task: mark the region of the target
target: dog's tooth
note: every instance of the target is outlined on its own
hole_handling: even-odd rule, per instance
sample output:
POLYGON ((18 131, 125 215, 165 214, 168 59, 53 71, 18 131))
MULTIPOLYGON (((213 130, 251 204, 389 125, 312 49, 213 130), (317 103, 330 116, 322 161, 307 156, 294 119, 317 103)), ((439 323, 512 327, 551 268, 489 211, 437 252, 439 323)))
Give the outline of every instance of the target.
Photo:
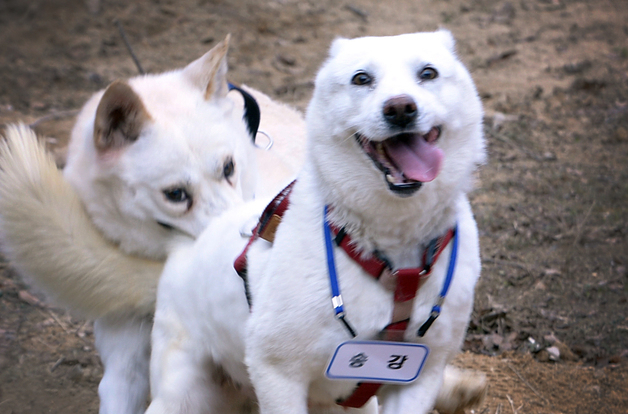
POLYGON ((379 154, 385 157, 386 154, 384 150, 383 144, 382 142, 378 142, 376 145, 376 149, 379 154))
POLYGON ((386 179, 389 183, 394 184, 395 182, 394 177, 390 174, 386 174, 386 179))

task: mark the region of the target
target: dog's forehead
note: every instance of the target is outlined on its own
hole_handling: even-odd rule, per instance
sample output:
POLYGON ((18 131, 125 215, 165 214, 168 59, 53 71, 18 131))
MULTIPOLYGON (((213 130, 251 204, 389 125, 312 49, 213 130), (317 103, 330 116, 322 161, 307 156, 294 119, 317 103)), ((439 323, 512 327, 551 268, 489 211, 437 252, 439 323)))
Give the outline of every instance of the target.
POLYGON ((438 32, 429 32, 427 33, 414 33, 395 36, 377 37, 365 37, 353 39, 341 39, 336 41, 332 47, 329 63, 340 73, 343 68, 349 71, 359 68, 365 69, 372 66, 384 67, 398 65, 418 65, 422 63, 441 64, 451 65, 456 59, 453 53, 453 39, 448 35, 438 32))

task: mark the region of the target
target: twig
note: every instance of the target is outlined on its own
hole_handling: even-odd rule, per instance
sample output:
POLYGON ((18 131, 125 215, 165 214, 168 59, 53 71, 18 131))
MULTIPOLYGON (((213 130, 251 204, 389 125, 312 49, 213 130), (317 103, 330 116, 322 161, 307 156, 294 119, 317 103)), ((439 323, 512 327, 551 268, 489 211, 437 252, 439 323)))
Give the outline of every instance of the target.
POLYGON ((41 117, 28 125, 32 129, 36 127, 40 124, 47 121, 51 120, 55 120, 66 117, 74 116, 78 114, 79 110, 68 110, 55 112, 41 117))
POLYGON ((89 321, 90 320, 85 320, 81 326, 76 329, 75 334, 80 337, 79 332, 83 329, 88 325, 89 321))
POLYGON ((518 372, 509 364, 507 362, 507 367, 514 372, 521 381, 536 395, 540 398, 546 403, 549 404, 549 400, 548 400, 543 396, 518 372))
POLYGON ((48 310, 48 314, 58 323, 65 332, 66 334, 71 335, 72 335, 72 333, 58 317, 50 310, 48 310))
POLYGON ((116 18, 114 21, 114 23, 117 27, 128 51, 132 58, 140 74, 146 74, 142 67, 131 46, 129 42, 125 32, 120 21, 116 18))
POLYGON ((511 408, 513 412, 513 414, 518 414, 514 407, 514 405, 513 401, 509 395, 507 394, 506 396, 511 406, 511 408))
POLYGON ((499 403, 496 409, 495 414, 501 414, 501 407, 502 407, 501 403, 499 403))
POLYGON ((51 366, 50 372, 52 372, 58 368, 65 360, 65 356, 62 356, 62 357, 58 359, 52 367, 51 366))
POLYGON ((576 245, 580 240, 582 236, 582 232, 584 225, 588 219, 592 211, 592 210, 596 204, 596 200, 594 200, 584 217, 577 225, 576 233, 572 247, 575 247, 576 245))
POLYGON ((367 22, 368 20, 369 13, 357 7, 350 4, 345 6, 345 8, 353 13, 357 16, 361 18, 364 22, 367 22))

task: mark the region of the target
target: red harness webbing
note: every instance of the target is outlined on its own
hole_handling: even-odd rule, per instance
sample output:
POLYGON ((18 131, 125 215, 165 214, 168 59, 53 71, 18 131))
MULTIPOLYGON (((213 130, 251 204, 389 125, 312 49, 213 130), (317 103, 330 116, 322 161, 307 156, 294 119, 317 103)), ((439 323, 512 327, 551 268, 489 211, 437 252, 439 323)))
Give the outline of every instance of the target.
POLYGON ((237 273, 246 281, 247 261, 247 254, 251 244, 259 238, 262 238, 272 243, 274 239, 275 232, 283 216, 289 205, 289 196, 296 181, 295 179, 279 193, 269 204, 265 209, 260 217, 259 221, 252 234, 247 244, 244 249, 236 259, 234 263, 234 267, 237 273))
MULTIPOLYGON (((415 297, 420 286, 430 274, 433 265, 454 236, 454 230, 450 229, 446 234, 431 241, 423 252, 422 259, 422 266, 417 268, 408 268, 393 270, 392 266, 388 260, 377 252, 370 256, 366 256, 359 252, 344 229, 329 224, 337 246, 343 249, 348 256, 363 268, 363 270, 379 281, 388 289, 394 291, 394 303, 392 321, 378 335, 379 339, 389 341, 403 341, 405 332, 408 327, 415 297)), ((234 262, 234 267, 237 272, 244 280, 246 287, 247 252, 252 243, 260 237, 268 241, 273 242, 276 229, 289 205, 289 197, 296 181, 293 181, 277 195, 265 209, 249 241, 242 252, 234 262)), ((363 382, 358 384, 352 394, 344 400, 337 402, 343 407, 359 408, 366 404, 371 397, 375 395, 383 384, 368 382, 363 382)), ((247 288, 247 299, 251 306, 251 299, 247 288)))
MULTIPOLYGON (((393 270, 388 260, 377 253, 365 259, 356 249, 349 237, 344 231, 330 224, 332 232, 336 239, 336 244, 340 247, 357 263, 368 273, 389 289, 394 291, 394 303, 392 321, 378 335, 380 339, 388 341, 403 341, 405 332, 408 327, 416 294, 422 283, 431 273, 433 263, 437 261, 439 256, 454 236, 454 230, 450 229, 446 234, 431 241, 423 253, 422 266, 418 268, 408 268, 393 270)), ((350 396, 337 403, 344 407, 359 408, 366 404, 370 398, 376 394, 382 383, 360 382, 350 396)))

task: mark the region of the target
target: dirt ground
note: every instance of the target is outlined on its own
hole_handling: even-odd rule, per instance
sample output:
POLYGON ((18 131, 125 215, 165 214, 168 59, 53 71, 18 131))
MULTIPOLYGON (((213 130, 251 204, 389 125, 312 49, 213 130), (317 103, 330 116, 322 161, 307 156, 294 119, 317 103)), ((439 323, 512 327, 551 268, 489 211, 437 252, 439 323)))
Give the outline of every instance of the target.
MULTIPOLYGON (((74 112, 93 93, 115 79, 137 75, 136 68, 113 21, 119 19, 145 71, 154 72, 180 67, 201 55, 227 34, 233 34, 229 59, 231 82, 248 84, 304 111, 312 91, 314 74, 324 58, 330 41, 337 36, 385 35, 447 27, 456 35, 459 55, 472 72, 485 106, 489 161, 481 170, 472 200, 481 234, 483 274, 476 293, 476 305, 459 365, 485 371, 491 382, 488 399, 475 413, 628 413, 628 2, 624 0, 154 0, 123 1, 119 0, 0 0, 0 125, 19 120, 35 122, 61 160, 74 112)), ((98 412, 97 385, 103 369, 94 349, 92 323, 71 318, 64 310, 51 307, 17 275, 6 261, 0 261, 0 414, 98 412)))

